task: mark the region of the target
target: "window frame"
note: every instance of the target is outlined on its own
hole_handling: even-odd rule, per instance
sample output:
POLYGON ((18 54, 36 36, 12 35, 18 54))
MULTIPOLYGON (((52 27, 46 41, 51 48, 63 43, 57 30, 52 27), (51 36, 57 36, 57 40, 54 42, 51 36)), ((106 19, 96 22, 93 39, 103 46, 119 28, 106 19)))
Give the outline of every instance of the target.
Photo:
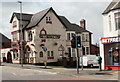
POLYGON ((28 31, 28 40, 31 41, 33 40, 33 35, 32 31, 28 31))
POLYGON ((40 58, 43 57, 43 52, 41 51, 40 50, 39 55, 40 58), (42 54, 41 55, 41 53, 42 53, 42 54))
POLYGON ((114 13, 115 23, 115 30, 120 30, 120 12, 116 13, 114 13))

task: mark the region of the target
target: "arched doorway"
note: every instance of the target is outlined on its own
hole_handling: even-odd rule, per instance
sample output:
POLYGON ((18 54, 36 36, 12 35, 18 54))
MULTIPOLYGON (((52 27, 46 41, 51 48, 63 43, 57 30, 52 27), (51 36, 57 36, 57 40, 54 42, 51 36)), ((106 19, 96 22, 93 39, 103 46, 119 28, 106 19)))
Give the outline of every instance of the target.
POLYGON ((25 63, 29 63, 29 59, 31 52, 31 50, 29 46, 26 46, 25 53, 26 51, 25 56, 25 63))
POLYGON ((12 63, 12 56, 10 52, 8 52, 7 55, 7 63, 12 63))

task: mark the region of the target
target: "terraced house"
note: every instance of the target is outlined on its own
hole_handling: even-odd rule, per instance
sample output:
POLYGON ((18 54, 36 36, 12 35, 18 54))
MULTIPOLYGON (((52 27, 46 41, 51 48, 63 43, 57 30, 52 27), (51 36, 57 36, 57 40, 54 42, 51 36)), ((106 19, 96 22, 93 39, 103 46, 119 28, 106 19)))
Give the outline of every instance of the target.
MULTIPOLYGON (((90 55, 91 51, 91 35, 92 33, 90 31, 86 30, 85 20, 83 18, 80 22, 80 27, 79 25, 70 23, 64 16, 60 16, 54 11, 52 7, 47 9, 46 9, 34 14, 28 14, 22 13, 22 17, 23 25, 22 23, 23 31, 23 37, 24 39, 23 44, 24 54, 21 54, 25 57, 23 59, 25 63, 43 63, 44 61, 51 62, 59 62, 57 61, 63 58, 70 59, 71 57, 74 61, 74 59, 76 56, 76 49, 72 48, 71 47, 71 39, 73 34, 80 35, 82 40, 82 43, 84 47, 83 50, 83 55, 90 55)), ((11 31, 12 37, 12 48, 11 52, 13 53, 12 56, 12 62, 15 63, 19 63, 20 61, 21 56, 20 55, 20 48, 19 44, 20 40, 20 13, 16 13, 14 12, 12 16, 10 21, 12 29, 12 33, 11 31)), ((79 49, 79 52, 81 55, 82 51, 82 50, 79 49)))

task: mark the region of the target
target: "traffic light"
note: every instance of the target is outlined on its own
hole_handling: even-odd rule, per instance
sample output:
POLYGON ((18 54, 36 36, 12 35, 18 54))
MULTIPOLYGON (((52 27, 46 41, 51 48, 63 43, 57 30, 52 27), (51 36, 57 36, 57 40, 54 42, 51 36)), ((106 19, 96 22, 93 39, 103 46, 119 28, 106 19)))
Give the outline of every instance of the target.
POLYGON ((71 45, 72 48, 76 48, 76 37, 74 36, 72 36, 71 45))
POLYGON ((79 36, 77 36, 77 47, 81 47, 81 37, 79 36))

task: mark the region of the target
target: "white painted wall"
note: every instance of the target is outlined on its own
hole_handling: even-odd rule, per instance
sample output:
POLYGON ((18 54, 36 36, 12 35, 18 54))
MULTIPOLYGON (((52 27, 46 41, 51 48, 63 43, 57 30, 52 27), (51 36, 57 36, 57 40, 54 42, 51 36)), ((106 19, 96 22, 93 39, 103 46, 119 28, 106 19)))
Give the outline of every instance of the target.
POLYGON ((115 18, 114 14, 120 12, 120 8, 119 10, 114 10, 108 13, 109 14, 104 14, 103 17, 103 25, 104 37, 111 37, 118 36, 120 30, 115 30, 115 18), (109 21, 109 15, 111 15, 111 28, 112 28, 110 32, 109 21))

